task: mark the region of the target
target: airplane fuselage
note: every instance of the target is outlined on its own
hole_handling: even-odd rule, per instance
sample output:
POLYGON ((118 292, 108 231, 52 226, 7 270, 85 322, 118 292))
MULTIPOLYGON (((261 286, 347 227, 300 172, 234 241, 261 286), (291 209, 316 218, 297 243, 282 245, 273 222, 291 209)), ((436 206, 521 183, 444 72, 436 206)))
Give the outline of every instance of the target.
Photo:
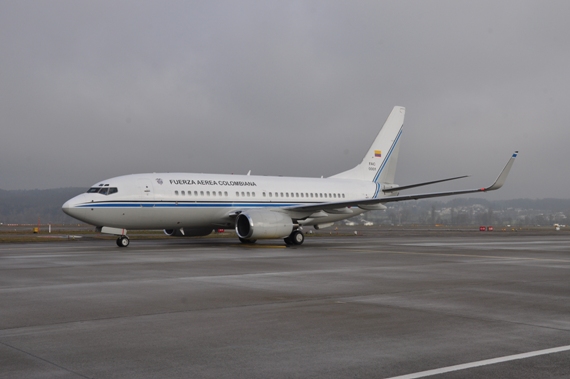
MULTIPOLYGON (((177 173, 154 173, 122 176, 109 179, 92 186, 90 192, 80 194, 64 204, 63 209, 73 217, 93 225, 132 229, 148 229, 195 228, 207 226, 214 228, 234 228, 235 219, 233 212, 244 209, 281 209, 296 205, 335 202, 378 197, 382 193, 377 183, 367 181, 325 178, 273 177, 265 176, 177 173)), ((302 216, 301 225, 314 225, 327 223, 349 218, 365 211, 354 207, 340 211, 344 213, 321 215, 317 214, 312 217, 302 216)))

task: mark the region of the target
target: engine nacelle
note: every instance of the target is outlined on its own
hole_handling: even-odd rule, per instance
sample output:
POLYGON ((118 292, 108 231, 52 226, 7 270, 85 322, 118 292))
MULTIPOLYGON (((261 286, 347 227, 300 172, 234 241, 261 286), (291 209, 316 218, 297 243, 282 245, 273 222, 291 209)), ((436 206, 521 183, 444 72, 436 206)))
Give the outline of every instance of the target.
POLYGON ((283 238, 287 237, 292 233, 294 225, 291 218, 285 214, 278 212, 263 210, 253 210, 239 214, 236 219, 235 229, 238 236, 244 239, 266 239, 283 238))
POLYGON ((167 229, 162 230, 166 235, 170 236, 181 237, 190 237, 205 236, 210 234, 213 232, 213 228, 189 228, 167 229))

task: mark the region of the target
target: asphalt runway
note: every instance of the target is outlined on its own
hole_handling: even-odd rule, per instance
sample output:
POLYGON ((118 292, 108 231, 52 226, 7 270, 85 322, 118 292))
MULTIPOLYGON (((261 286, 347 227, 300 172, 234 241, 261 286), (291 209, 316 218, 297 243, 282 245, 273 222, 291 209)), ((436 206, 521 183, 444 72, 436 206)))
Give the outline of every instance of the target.
POLYGON ((113 240, 88 240, 22 244, 0 244, 0 378, 397 378, 466 378, 569 378, 570 370, 570 237, 566 235, 525 236, 516 233, 414 234, 377 235, 308 238, 302 247, 286 248, 281 243, 265 242, 246 247, 233 239, 177 239, 146 241, 132 240, 129 248, 117 248, 113 240))

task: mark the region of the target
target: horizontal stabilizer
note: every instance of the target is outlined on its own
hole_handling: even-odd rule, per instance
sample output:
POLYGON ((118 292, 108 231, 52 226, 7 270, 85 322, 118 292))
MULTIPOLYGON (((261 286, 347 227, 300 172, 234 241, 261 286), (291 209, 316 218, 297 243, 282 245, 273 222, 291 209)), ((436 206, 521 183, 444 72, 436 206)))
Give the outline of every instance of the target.
POLYGON ((382 191, 386 193, 395 192, 412 188, 434 184, 449 181, 465 178, 470 176, 466 175, 463 176, 449 178, 433 181, 414 184, 410 185, 402 186, 394 186, 396 187, 382 189, 382 191))

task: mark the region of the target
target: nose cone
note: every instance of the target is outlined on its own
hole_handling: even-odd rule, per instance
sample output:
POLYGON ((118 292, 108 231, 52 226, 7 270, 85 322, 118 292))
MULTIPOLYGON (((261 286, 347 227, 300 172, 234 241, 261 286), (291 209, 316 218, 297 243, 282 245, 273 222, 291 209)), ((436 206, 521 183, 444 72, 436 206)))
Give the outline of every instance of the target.
POLYGON ((70 199, 62 205, 62 211, 67 214, 71 216, 73 216, 71 212, 72 212, 73 206, 73 199, 70 199))
POLYGON ((79 220, 83 221, 82 216, 85 210, 79 206, 84 203, 84 196, 85 195, 81 194, 69 200, 62 205, 62 211, 68 215, 79 220))

